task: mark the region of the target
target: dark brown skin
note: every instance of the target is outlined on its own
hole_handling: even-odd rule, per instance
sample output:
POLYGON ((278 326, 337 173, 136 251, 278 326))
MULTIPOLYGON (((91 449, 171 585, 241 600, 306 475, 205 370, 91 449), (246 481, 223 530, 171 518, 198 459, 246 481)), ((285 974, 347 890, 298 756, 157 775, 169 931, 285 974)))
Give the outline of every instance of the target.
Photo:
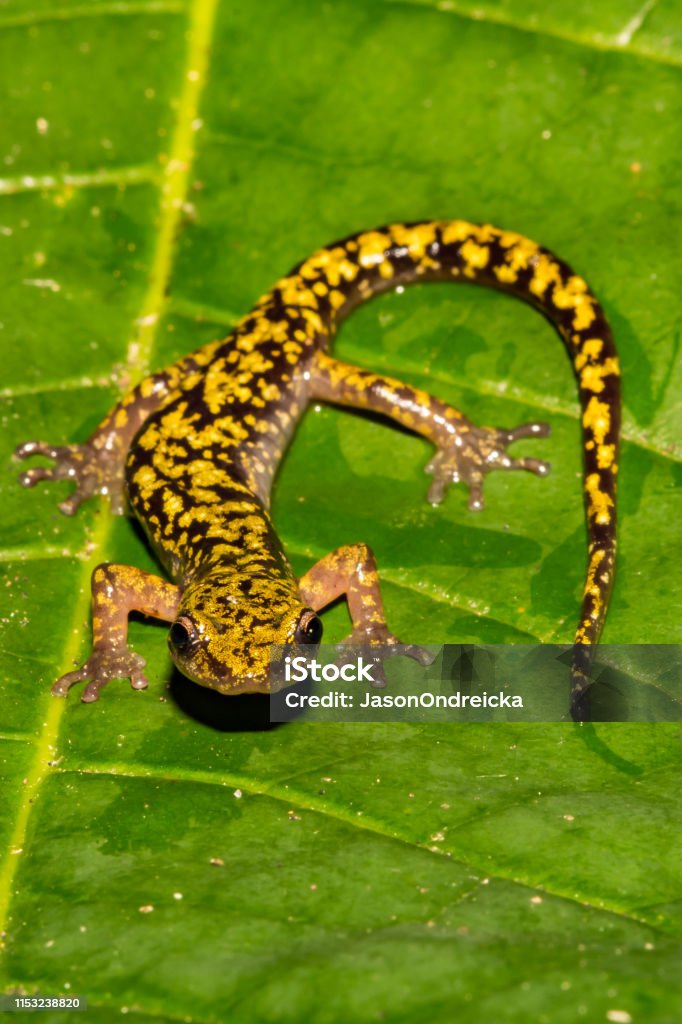
POLYGON ((105 494, 119 513, 126 499, 175 585, 127 566, 100 565, 93 575, 94 651, 83 667, 60 678, 52 692, 63 695, 74 682, 89 680, 82 699, 92 702, 111 678, 128 677, 135 688, 146 686, 142 659, 127 648, 127 616, 134 609, 173 623, 168 641, 175 663, 191 679, 226 694, 269 690, 269 652, 272 644, 318 642, 321 629, 315 613, 345 594, 353 625, 352 642, 398 643, 386 624, 373 555, 365 545, 353 545, 328 555, 297 581, 268 514, 273 476, 305 406, 318 399, 380 413, 428 439, 437 450, 425 469, 434 477, 427 498, 437 505, 452 482, 468 486, 470 509, 482 509, 484 475, 495 469, 523 469, 542 476, 550 469, 541 459, 509 457, 507 447, 519 438, 548 436, 548 425, 534 422, 509 430, 474 426, 461 412, 416 387, 334 360, 327 348, 340 322, 355 306, 382 291, 417 281, 468 281, 510 292, 540 309, 556 326, 571 358, 579 384, 583 428, 584 482, 589 548, 583 602, 575 639, 573 717, 585 717, 584 695, 590 668, 587 648, 599 640, 611 592, 616 545, 616 489, 620 403, 618 358, 605 314, 583 280, 549 251, 518 234, 458 220, 395 225, 357 234, 317 252, 275 285, 225 339, 211 344, 138 384, 114 409, 85 444, 60 447, 30 441, 16 449, 20 459, 37 453, 54 458, 54 467, 29 469, 20 479, 28 487, 43 479, 74 479, 77 491, 59 507, 69 515, 91 494, 105 494))

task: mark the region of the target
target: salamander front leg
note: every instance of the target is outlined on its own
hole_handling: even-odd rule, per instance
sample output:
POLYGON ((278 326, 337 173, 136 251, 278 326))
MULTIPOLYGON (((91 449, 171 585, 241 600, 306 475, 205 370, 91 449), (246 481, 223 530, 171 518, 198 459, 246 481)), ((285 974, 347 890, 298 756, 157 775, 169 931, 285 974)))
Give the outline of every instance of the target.
MULTIPOLYGON (((325 556, 300 579, 299 586, 302 600, 314 610, 319 611, 340 597, 346 597, 353 628, 350 636, 342 642, 351 645, 376 644, 391 646, 400 644, 398 638, 390 632, 386 621, 375 558, 371 550, 366 544, 359 543, 342 547, 325 556)), ((424 665, 431 664, 432 654, 416 645, 405 645, 403 653, 424 665)))
POLYGON ((320 351, 311 369, 311 390, 314 397, 340 404, 368 410, 390 417, 402 426, 430 440, 438 450, 424 469, 434 477, 427 498, 434 505, 443 500, 448 485, 462 482, 469 487, 469 508, 476 511, 483 507, 483 484, 485 475, 495 469, 515 470, 522 469, 544 477, 551 469, 547 462, 533 458, 513 458, 507 454, 507 447, 520 438, 549 436, 550 428, 546 423, 528 423, 510 430, 475 426, 460 412, 441 400, 418 388, 338 361, 320 351))
POLYGON ((93 652, 81 667, 62 676, 52 687, 53 696, 66 696, 71 686, 81 681, 90 680, 81 697, 85 703, 99 700, 100 690, 114 678, 129 678, 134 689, 144 689, 149 684, 144 673, 145 660, 127 645, 128 617, 132 610, 165 621, 174 621, 180 598, 179 588, 153 575, 129 566, 105 563, 94 569, 91 582, 93 601, 93 652))

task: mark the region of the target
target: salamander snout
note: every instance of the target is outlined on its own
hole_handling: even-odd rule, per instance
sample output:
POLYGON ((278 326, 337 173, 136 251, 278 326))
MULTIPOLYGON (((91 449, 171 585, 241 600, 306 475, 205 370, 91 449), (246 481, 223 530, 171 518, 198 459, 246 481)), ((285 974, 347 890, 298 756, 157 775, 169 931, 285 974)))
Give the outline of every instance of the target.
POLYGON ((271 579, 267 587, 252 585, 245 595, 243 587, 216 588, 215 581, 208 581, 185 592, 178 615, 169 630, 168 643, 173 661, 182 673, 199 684, 226 694, 249 692, 270 692, 270 658, 272 645, 298 644, 317 645, 322 638, 322 623, 314 611, 303 604, 294 580, 285 587, 274 585, 271 579))

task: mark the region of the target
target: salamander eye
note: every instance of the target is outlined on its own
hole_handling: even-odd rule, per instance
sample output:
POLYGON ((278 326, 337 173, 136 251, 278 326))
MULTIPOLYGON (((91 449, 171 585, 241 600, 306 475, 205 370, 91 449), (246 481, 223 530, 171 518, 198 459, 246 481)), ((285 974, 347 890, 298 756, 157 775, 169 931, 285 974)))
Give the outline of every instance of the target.
POLYGON ((315 613, 311 611, 305 611, 301 617, 295 630, 294 641, 297 644, 318 644, 322 638, 323 630, 323 626, 321 621, 315 613))
POLYGON ((169 642, 177 651, 182 652, 187 650, 195 643, 198 638, 198 634, 195 626, 191 619, 185 616, 182 616, 172 624, 169 633, 169 642))

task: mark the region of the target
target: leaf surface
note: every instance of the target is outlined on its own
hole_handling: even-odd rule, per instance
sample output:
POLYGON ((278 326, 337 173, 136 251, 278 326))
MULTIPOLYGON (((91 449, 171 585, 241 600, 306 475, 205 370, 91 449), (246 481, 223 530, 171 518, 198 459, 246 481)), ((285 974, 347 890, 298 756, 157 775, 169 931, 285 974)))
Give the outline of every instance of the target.
MULTIPOLYGON (((680 396, 678 242, 682 47, 678 11, 672 2, 527 3, 265 0, 257 6, 169 0, 87 3, 28 0, 0 5, 0 76, 9 101, 0 132, 0 330, 3 400, 0 776, 2 982, 6 990, 78 993, 89 997, 91 1019, 249 1021, 614 1021, 667 1024, 680 1018, 679 730, 673 725, 292 725, 269 729, 262 700, 221 698, 171 676, 163 629, 134 621, 131 642, 148 660, 151 688, 142 694, 115 683, 95 706, 53 700, 48 685, 88 651, 89 572, 102 559, 155 567, 132 525, 92 502, 70 521, 56 511, 68 483, 21 491, 9 456, 15 444, 33 436, 61 442, 84 439, 129 382, 224 333, 289 266, 338 236, 394 220, 453 216, 505 225, 549 245, 590 281, 612 319, 622 360, 625 398, 619 574, 604 639, 614 644, 679 641, 679 452, 680 396)), ((435 511, 425 503, 427 446, 422 441, 337 409, 309 410, 283 467, 274 496, 274 518, 297 571, 339 544, 364 540, 377 552, 390 624, 405 642, 571 641, 585 562, 578 405, 569 363, 551 327, 522 303, 473 287, 423 286, 384 296, 353 313, 337 339, 339 357, 426 386, 482 424, 550 420, 552 439, 517 446, 553 461, 548 480, 513 474, 488 479, 486 511, 473 517, 460 490, 435 511)), ((342 637, 347 614, 337 607, 327 617, 327 637, 342 637)))

